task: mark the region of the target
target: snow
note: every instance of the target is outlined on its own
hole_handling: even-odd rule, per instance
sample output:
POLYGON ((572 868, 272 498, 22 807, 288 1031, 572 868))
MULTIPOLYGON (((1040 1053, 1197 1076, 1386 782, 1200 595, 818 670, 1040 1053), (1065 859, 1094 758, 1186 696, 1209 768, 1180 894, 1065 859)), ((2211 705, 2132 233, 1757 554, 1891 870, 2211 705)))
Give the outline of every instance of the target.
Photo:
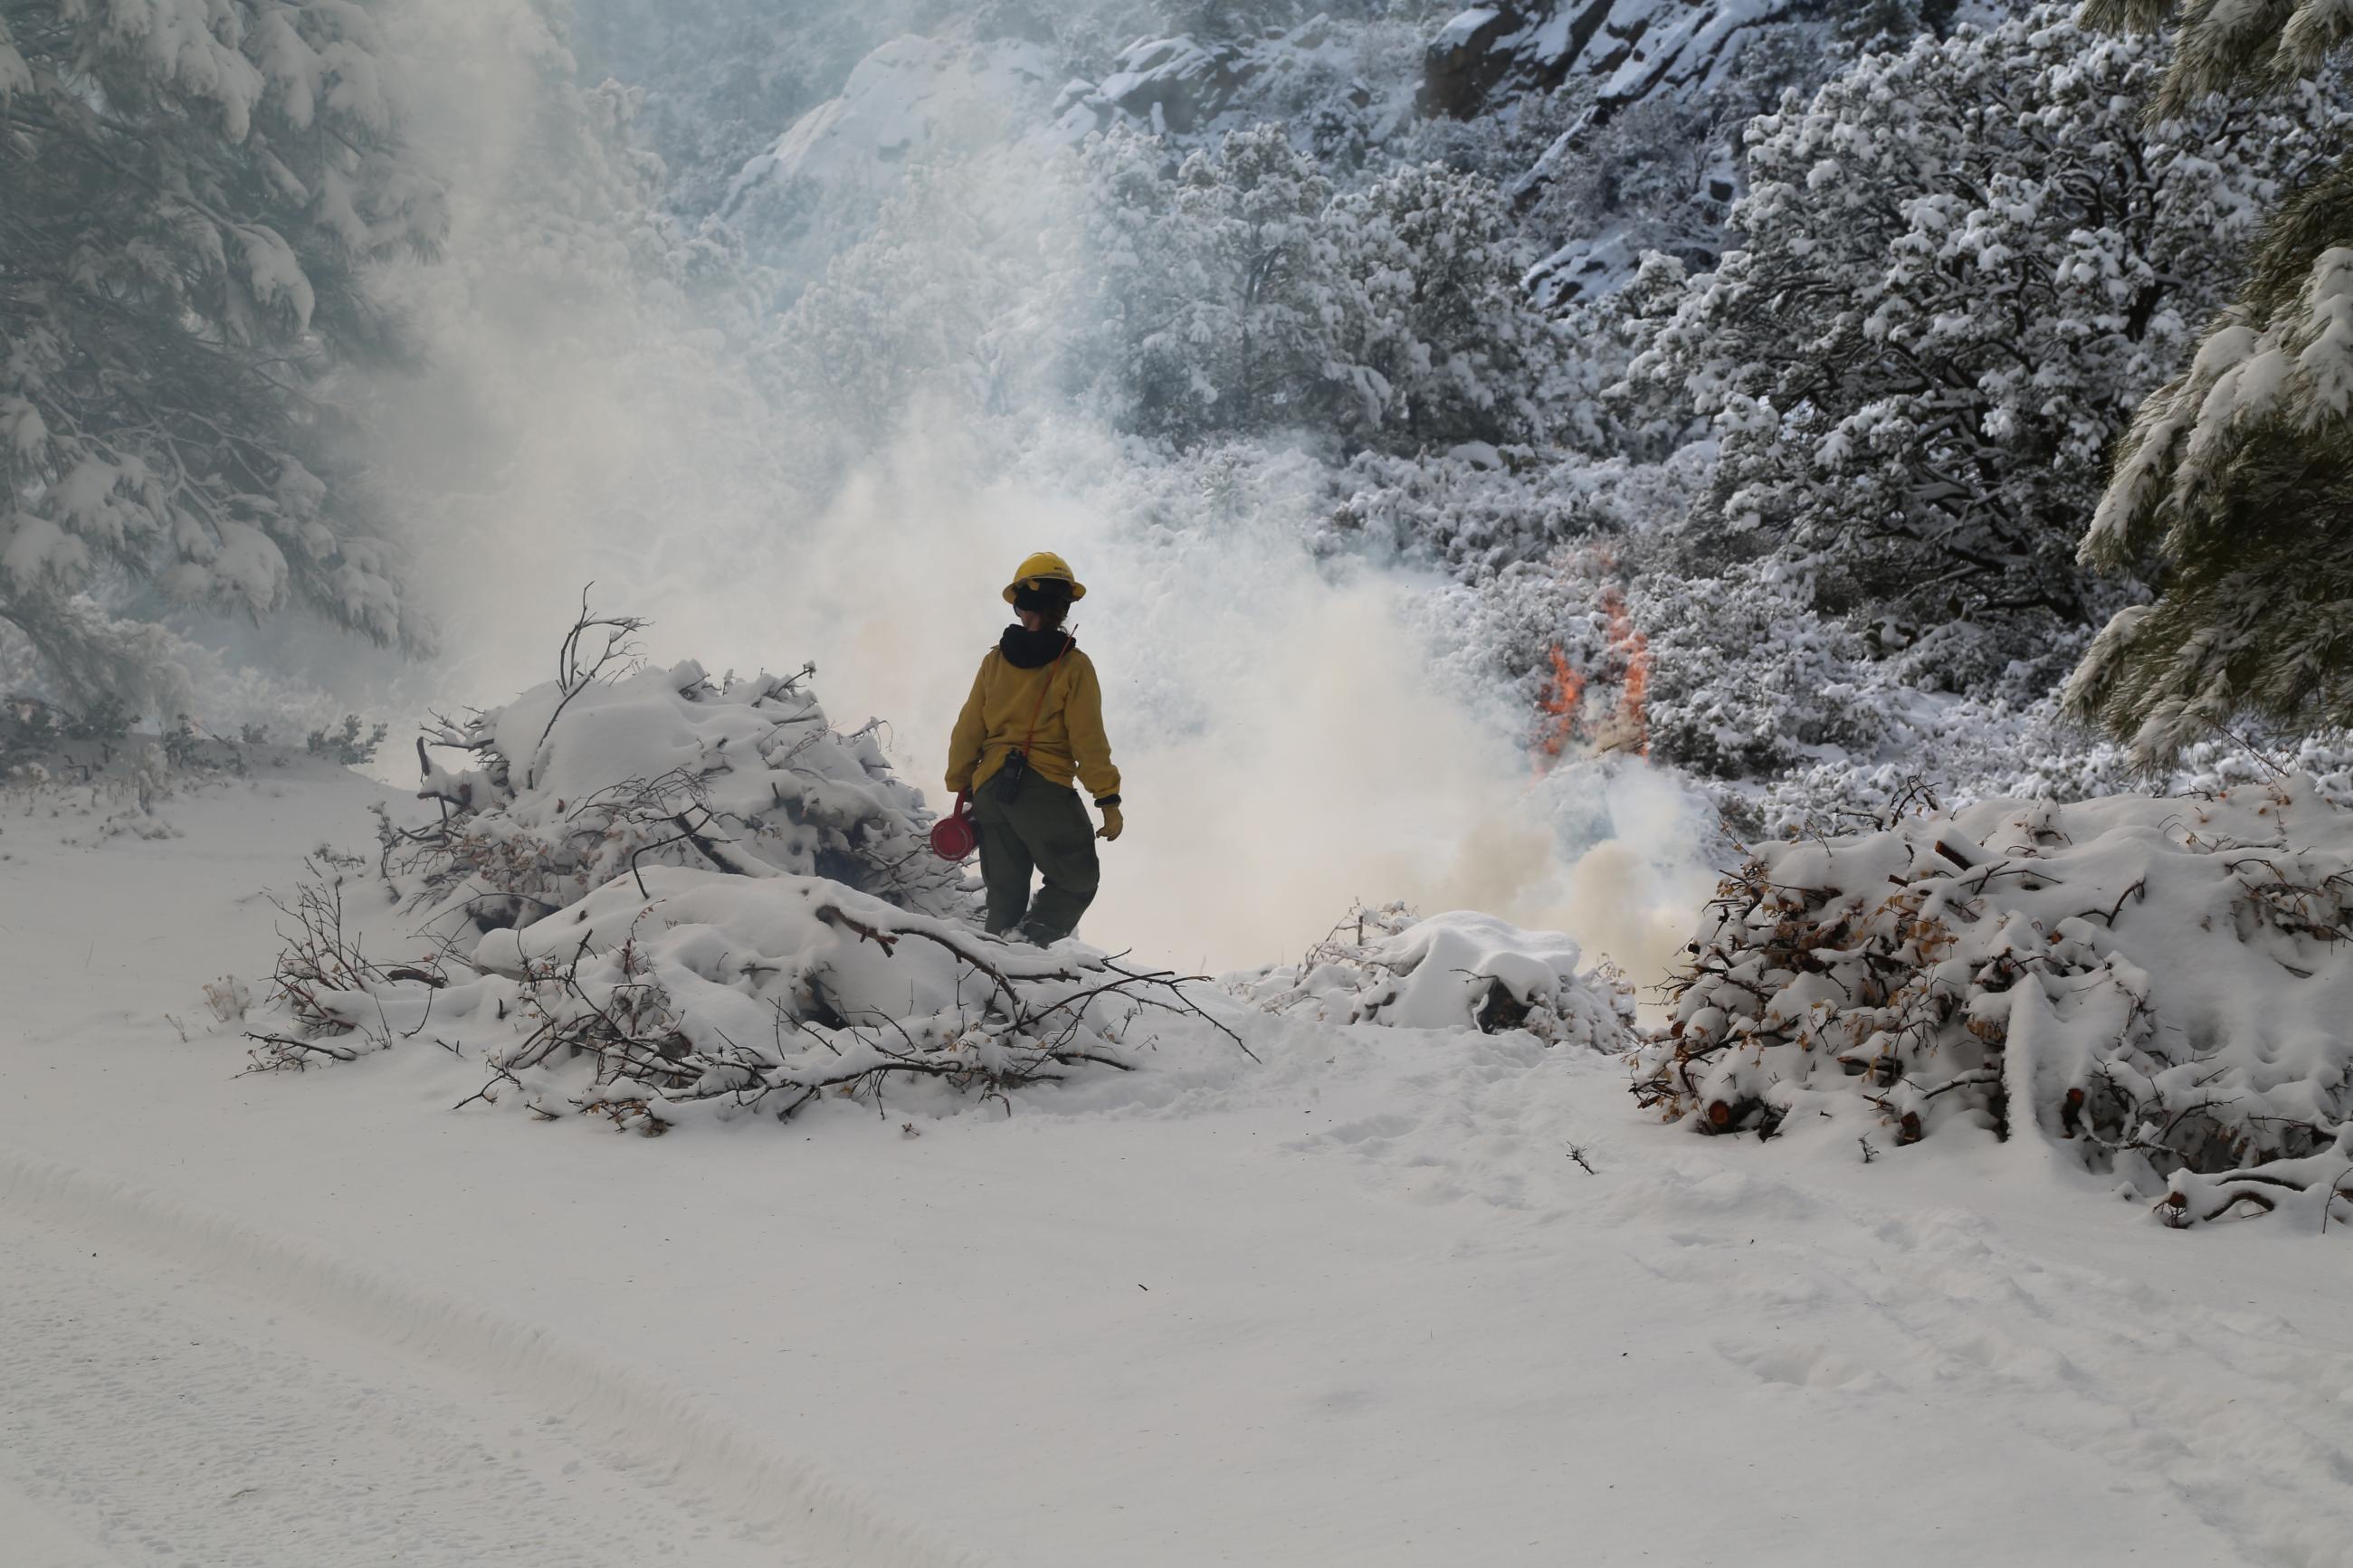
POLYGON ((1430 42, 1431 52, 1439 53, 1460 48, 1469 44, 1480 31, 1496 20, 1503 13, 1494 7, 1473 7, 1461 12, 1443 26, 1430 42))
POLYGON ((1453 910, 1422 920, 1393 908, 1360 912, 1353 942, 1344 925, 1301 963, 1228 978, 1228 987, 1270 1012, 1307 1016, 1323 1022, 1432 1030, 1523 1028, 1550 1044, 1614 1051, 1630 1047, 1633 993, 1606 963, 1586 969, 1580 945, 1561 932, 1529 932, 1488 914, 1453 910))
POLYGON ((301 761, 162 805, 181 838, 96 837, 88 791, 11 796, 0 822, 0 988, 16 1000, 0 1028, 0 1239, 12 1263, 0 1296, 0 1529, 105 1562, 252 1562, 468 1561, 452 1541, 514 1545, 500 1561, 895 1563, 1880 1563, 1893 1530, 1923 1563, 2353 1563, 2342 1444, 2353 1364, 2342 1343, 2343 1247, 2269 1223, 2171 1234, 2090 1177, 1937 1139, 1862 1164, 1845 1131, 1794 1127, 1772 1142, 1697 1139, 1635 1115, 1618 1061, 1510 1034, 1261 1023, 1264 1066, 1126 1075, 916 1127, 851 1107, 625 1140, 578 1116, 549 1123, 455 1104, 481 1072, 423 1039, 322 1072, 238 1077, 244 1042, 204 1010, 203 984, 261 971, 276 945, 263 889, 290 887, 306 849, 368 847, 368 805, 417 805, 301 761), (1862 1464, 1896 1489, 1855 1491, 1862 1464))
POLYGON ((598 1457, 595 1446, 519 1402, 483 1398, 472 1381, 257 1293, 249 1272, 239 1289, 185 1250, 156 1251, 101 1228, 102 1195, 17 1190, 0 1216, 10 1288, 0 1295, 0 1373, 15 1394, 0 1411, 0 1450, 26 1462, 21 1481, 0 1479, 0 1527, 9 1535, 8 1561, 32 1568, 114 1568, 175 1556, 189 1562, 385 1562, 462 1568, 483 1563, 617 1568, 683 1552, 696 1562, 747 1567, 776 1559, 598 1457))

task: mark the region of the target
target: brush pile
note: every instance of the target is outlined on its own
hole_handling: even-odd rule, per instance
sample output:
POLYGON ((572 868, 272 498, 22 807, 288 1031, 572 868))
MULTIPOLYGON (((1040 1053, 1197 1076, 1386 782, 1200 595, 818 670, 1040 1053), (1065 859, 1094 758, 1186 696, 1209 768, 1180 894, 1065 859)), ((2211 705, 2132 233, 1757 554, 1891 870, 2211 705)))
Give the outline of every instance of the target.
POLYGON ((647 670, 624 652, 634 621, 595 622, 585 613, 565 646, 563 678, 460 724, 439 722, 427 741, 470 753, 463 771, 438 766, 422 742, 423 795, 438 819, 411 829, 383 816, 380 875, 422 929, 405 963, 374 958, 346 911, 343 888, 364 863, 314 865, 314 879, 288 902, 271 1010, 282 1026, 252 1033, 259 1069, 350 1060, 417 1039, 488 1068, 489 1082, 466 1102, 522 1104, 543 1117, 581 1110, 651 1135, 691 1110, 788 1118, 827 1097, 902 1110, 939 1109, 966 1095, 1012 1105, 1011 1093, 1088 1068, 1132 1071, 1165 1039, 1214 1051, 1249 1050, 1175 974, 1144 973, 1073 942, 1046 951, 983 935, 963 872, 930 855, 922 796, 891 770, 873 727, 836 731, 800 677, 711 682, 697 664, 647 670), (606 652, 584 658, 583 642, 602 637, 606 652))
POLYGON ((2043 1138, 2161 1196, 2159 1215, 2179 1226, 2274 1207, 2353 1214, 2353 1036, 2343 1025, 2353 1001, 2353 816, 2301 784, 2244 785, 2208 797, 2116 796, 2071 805, 1992 802, 1957 814, 1921 816, 1867 834, 1767 846, 1724 886, 1681 977, 1672 1026, 1638 1053, 1634 1091, 1643 1104, 1704 1132, 1774 1134, 1793 1113, 1865 1107, 1908 1145, 1968 1127, 2000 1138, 2043 1138))
POLYGON ((1490 1034, 1523 1029, 1547 1043, 1608 1051, 1631 1045, 1635 1006, 1632 989, 1607 961, 1586 969, 1578 944, 1562 933, 1525 931, 1490 915, 1453 911, 1422 920, 1396 905, 1357 910, 1300 963, 1228 977, 1227 987, 1267 1012, 1305 1017, 1323 1023, 1441 1030, 1472 1028, 1490 1034))
POLYGON ((824 878, 913 911, 954 918, 975 908, 964 872, 929 852, 932 813, 882 755, 876 721, 851 731, 837 731, 807 685, 813 667, 789 677, 712 679, 691 660, 664 670, 638 667, 629 638, 643 624, 630 618, 595 619, 585 611, 564 645, 558 679, 460 722, 441 721, 417 742, 423 797, 441 805, 441 821, 417 831, 384 828, 384 872, 447 933, 524 924, 575 903, 614 879, 661 865, 693 867, 752 878, 794 875, 824 878), (466 752, 466 765, 453 770, 433 761, 429 747, 466 752))
POLYGON ((903 1112, 936 1112, 972 1094, 1011 1107, 1010 1093, 1090 1068, 1127 1072, 1144 1064, 1166 1032, 1248 1052, 1239 1038, 1197 1006, 1188 987, 1170 975, 1143 973, 1074 943, 1046 951, 986 938, 965 924, 913 912, 824 879, 784 875, 757 879, 672 866, 614 879, 577 905, 522 928, 485 932, 464 961, 452 954, 402 967, 372 963, 343 931, 339 901, 309 894, 277 980, 300 1032, 257 1036, 256 1066, 269 1069, 344 1059, 419 1039, 487 1066, 491 1080, 467 1102, 519 1103, 543 1118, 584 1111, 651 1136, 693 1110, 788 1119, 827 1096, 903 1112))

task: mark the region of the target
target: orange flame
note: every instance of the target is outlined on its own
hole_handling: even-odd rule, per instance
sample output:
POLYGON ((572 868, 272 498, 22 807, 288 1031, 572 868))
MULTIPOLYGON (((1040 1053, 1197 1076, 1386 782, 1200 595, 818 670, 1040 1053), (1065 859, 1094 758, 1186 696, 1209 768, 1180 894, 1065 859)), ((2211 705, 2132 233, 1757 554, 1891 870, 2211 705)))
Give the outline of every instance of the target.
POLYGON ((1614 585, 1604 592, 1601 607, 1609 621, 1611 649, 1624 658, 1626 668, 1611 733, 1602 749, 1630 751, 1647 760, 1650 754, 1646 704, 1651 659, 1646 637, 1634 624, 1619 590, 1614 585))
POLYGON ((1534 750, 1539 772, 1562 756, 1581 731, 1588 732, 1595 752, 1623 752, 1648 758, 1650 752, 1646 703, 1651 665, 1647 638, 1633 622, 1620 591, 1614 586, 1604 591, 1599 606, 1607 621, 1609 664, 1618 668, 1616 700, 1610 711, 1597 723, 1587 725, 1584 710, 1588 678, 1573 668, 1562 645, 1555 643, 1548 651, 1553 673, 1547 694, 1537 701, 1539 719, 1534 750))
POLYGON ((1579 715, 1586 679, 1570 666, 1563 648, 1557 642, 1548 651, 1554 673, 1551 694, 1539 702, 1539 710, 1550 721, 1541 726, 1536 744, 1537 754, 1544 760, 1559 758, 1568 743, 1579 715))

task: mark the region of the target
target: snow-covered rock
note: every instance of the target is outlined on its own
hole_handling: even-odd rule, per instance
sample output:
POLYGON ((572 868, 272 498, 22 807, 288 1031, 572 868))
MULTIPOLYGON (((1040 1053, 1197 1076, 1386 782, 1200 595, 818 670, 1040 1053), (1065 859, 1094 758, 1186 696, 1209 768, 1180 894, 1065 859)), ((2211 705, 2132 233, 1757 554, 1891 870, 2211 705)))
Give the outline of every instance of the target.
POLYGON ((1227 987, 1268 1011, 1334 1024, 1497 1033, 1521 1028, 1546 1042, 1611 1051, 1632 1043, 1633 991, 1607 962, 1587 968, 1579 944, 1563 933, 1524 931, 1492 915, 1457 910, 1421 920, 1394 906, 1361 912, 1295 964, 1228 976, 1227 987))
MULTIPOLYGON (((1762 42, 1789 44, 1772 77, 1785 72, 1788 58, 1819 59, 1834 29, 1819 6, 1805 0, 1564 0, 1561 4, 1479 6, 1461 13, 1434 37, 1426 51, 1418 103, 1423 113, 1462 121, 1509 121, 1523 100, 1576 87, 1575 111, 1536 158, 1507 181, 1515 201, 1534 204, 1541 192, 1598 159, 1615 164, 1624 158, 1626 138, 1699 138, 1688 151, 1697 165, 1675 197, 1720 217, 1742 187, 1736 136, 1723 133, 1770 101, 1770 82, 1742 84, 1734 79, 1746 53, 1762 42), (1684 124, 1659 121, 1620 136, 1609 129, 1630 110, 1706 107, 1684 124)), ((1634 211, 1586 213, 1529 271, 1525 284, 1540 306, 1548 309, 1613 293, 1634 277, 1645 248, 1683 249, 1652 226, 1663 215, 1637 201, 1634 211)))
POLYGON ((1604 115, 1660 90, 1698 90, 1716 85, 1762 29, 1820 14, 1801 0, 1561 0, 1553 5, 1474 6, 1458 15, 1433 37, 1426 57, 1421 101, 1426 111, 1464 120, 1484 111, 1496 99, 1549 89, 1580 75, 1594 81, 1597 110, 1604 115))
POLYGON ((1217 41, 1184 35, 1140 40, 1122 50, 1100 81, 1074 80, 1058 100, 1056 135, 1071 142, 1123 122, 1186 143, 1269 119, 1290 121, 1295 136, 1312 138, 1335 120, 1359 120, 1366 141, 1382 142, 1411 117, 1410 82, 1368 78, 1361 73, 1375 36, 1321 16, 1272 37, 1217 41))
POLYGON ((1704 1132, 1773 1131, 1793 1113, 1849 1114, 1860 1105, 1905 1145, 1965 1128, 2068 1150, 2081 1163, 2166 1195, 2162 1212, 2179 1223, 2213 1218, 2243 1203, 2319 1205, 2353 1163, 2353 1044, 2342 1022, 2353 1002, 2353 816, 2303 782, 2243 785, 2211 798, 2118 795, 2070 805, 2010 801, 1907 820, 1874 833, 1767 846, 1725 888, 1682 975, 1672 1026, 1642 1049, 1635 1090, 1643 1102, 1704 1132))

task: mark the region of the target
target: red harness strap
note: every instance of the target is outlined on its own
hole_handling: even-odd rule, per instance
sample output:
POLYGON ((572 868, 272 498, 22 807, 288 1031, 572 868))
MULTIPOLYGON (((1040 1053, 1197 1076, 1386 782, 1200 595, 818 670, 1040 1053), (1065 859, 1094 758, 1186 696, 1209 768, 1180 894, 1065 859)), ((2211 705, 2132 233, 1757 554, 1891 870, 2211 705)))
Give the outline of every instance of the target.
POLYGON ((1074 640, 1066 637, 1066 647, 1049 668, 1043 681, 1029 731, 1020 751, 1025 767, 1029 765, 1030 749, 1042 719, 1042 710, 1055 674, 1063 659, 1074 646, 1074 640))

